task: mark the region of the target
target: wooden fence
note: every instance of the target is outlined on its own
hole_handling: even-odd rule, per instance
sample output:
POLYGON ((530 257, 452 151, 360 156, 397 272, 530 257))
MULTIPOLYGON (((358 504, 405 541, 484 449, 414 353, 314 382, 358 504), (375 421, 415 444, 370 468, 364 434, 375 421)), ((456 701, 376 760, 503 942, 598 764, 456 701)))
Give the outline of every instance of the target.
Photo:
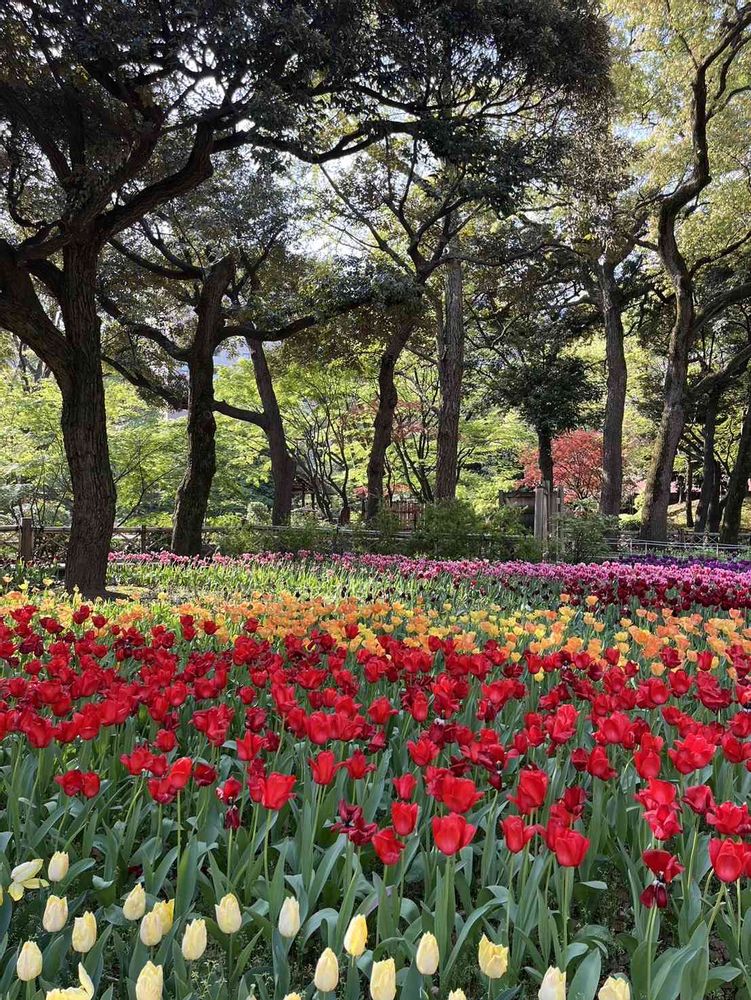
MULTIPOLYGON (((636 533, 624 532, 614 533, 608 540, 612 555, 642 556, 699 552, 705 556, 736 555, 751 554, 751 535, 745 534, 738 545, 721 544, 718 534, 698 536, 686 531, 672 533, 667 541, 642 540, 636 533)), ((60 563, 64 560, 70 529, 66 526, 37 527, 33 525, 30 518, 24 518, 20 524, 0 526, 0 562, 27 562, 60 563)), ((414 531, 402 529, 384 538, 379 532, 358 527, 332 525, 319 527, 315 532, 315 548, 322 551, 343 552, 358 550, 386 551, 392 547, 394 551, 406 551, 414 531)), ((292 538, 296 534, 293 528, 257 524, 235 526, 208 526, 203 529, 204 547, 207 554, 220 553, 230 536, 240 530, 250 539, 269 547, 292 538)), ((117 527, 112 534, 112 551, 131 554, 169 551, 171 531, 168 527, 141 525, 133 527, 117 527)), ((489 533, 466 535, 466 552, 461 553, 467 557, 504 559, 511 558, 517 545, 530 537, 489 533)), ((442 539, 436 539, 437 548, 442 539)))

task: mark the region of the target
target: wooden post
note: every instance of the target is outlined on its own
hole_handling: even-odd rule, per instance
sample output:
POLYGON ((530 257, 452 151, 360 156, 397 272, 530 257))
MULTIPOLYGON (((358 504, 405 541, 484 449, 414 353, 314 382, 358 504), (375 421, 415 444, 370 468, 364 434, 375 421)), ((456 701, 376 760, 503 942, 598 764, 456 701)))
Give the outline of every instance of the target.
POLYGON ((34 535, 31 517, 23 516, 21 524, 20 541, 20 550, 19 554, 22 562, 27 563, 33 559, 34 539, 34 535))
POLYGON ((147 530, 146 525, 141 524, 140 529, 140 553, 144 555, 147 551, 147 530))
POLYGON ((547 542, 548 528, 548 506, 547 491, 544 486, 537 486, 535 490, 534 521, 534 537, 537 542, 544 546, 547 542))

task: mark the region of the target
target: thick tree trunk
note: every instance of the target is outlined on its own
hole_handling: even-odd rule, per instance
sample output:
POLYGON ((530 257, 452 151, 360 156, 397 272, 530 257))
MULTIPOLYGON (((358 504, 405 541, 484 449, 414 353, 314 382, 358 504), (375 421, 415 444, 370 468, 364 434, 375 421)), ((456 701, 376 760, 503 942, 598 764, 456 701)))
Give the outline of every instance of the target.
POLYGON ((661 201, 658 223, 658 248, 661 261, 675 291, 675 314, 669 345, 663 402, 663 411, 654 446, 653 455, 647 479, 642 516, 641 535, 643 539, 666 540, 669 497, 675 457, 685 422, 685 402, 689 352, 694 333, 695 313, 692 275, 678 247, 676 236, 676 225, 679 214, 710 182, 707 136, 707 95, 706 74, 709 63, 698 64, 692 86, 692 147, 693 157, 690 174, 676 189, 661 201))
POLYGON ((710 507, 715 488, 715 475, 717 465, 714 452, 715 448, 716 427, 720 394, 715 388, 707 397, 704 421, 703 434, 704 441, 702 467, 703 477, 694 530, 698 534, 703 534, 707 528, 710 507))
POLYGON ((202 531, 207 512, 211 488, 216 470, 216 422, 214 416, 214 353, 217 333, 221 322, 222 300, 234 272, 234 264, 230 256, 215 263, 204 279, 196 310, 197 316, 196 327, 188 358, 189 377, 188 428, 189 445, 187 467, 177 493, 173 524, 172 551, 182 555, 199 555, 202 550, 202 531))
POLYGON ((554 468, 552 452, 552 438, 548 428, 542 429, 538 428, 537 432, 538 436, 538 452, 539 456, 538 461, 542 484, 548 484, 552 490, 554 482, 554 468))
POLYGON ((395 381, 395 368, 402 351, 406 345, 414 327, 414 322, 410 320, 400 327, 392 336, 380 359, 378 378, 378 403, 374 424, 374 431, 367 471, 367 483, 366 520, 372 520, 379 512, 383 499, 386 453, 391 443, 395 410, 398 402, 398 397, 395 381))
POLYGON ((606 261, 598 266, 598 279, 606 342, 607 392, 603 431, 603 477, 600 504, 601 514, 617 517, 621 510, 623 485, 623 459, 622 455, 623 425, 627 385, 627 368, 624 347, 624 335, 620 292, 615 277, 615 265, 606 261))
POLYGON ((63 397, 61 423, 65 450, 70 472, 73 495, 71 530, 65 569, 65 585, 69 592, 78 589, 84 597, 93 598, 104 594, 110 545, 115 515, 116 491, 109 458, 104 387, 101 368, 100 325, 96 307, 96 251, 88 246, 71 245, 64 252, 64 277, 61 306, 66 336, 73 361, 64 379, 58 379, 63 397))
POLYGON ((208 358, 208 364, 193 358, 189 363, 189 395, 187 428, 188 438, 188 455, 186 471, 177 492, 171 544, 172 551, 181 555, 201 555, 203 540, 203 527, 208 507, 210 493, 216 469, 216 422, 213 410, 213 358, 208 358))
POLYGON ((292 496, 295 473, 295 461, 288 451, 284 426, 262 342, 249 339, 247 341, 254 369, 256 384, 262 404, 271 465, 271 471, 274 490, 272 513, 272 524, 277 525, 289 524, 292 507, 292 496))
POLYGON ((751 477, 751 397, 744 416, 740 440, 735 464, 730 477, 724 511, 723 523, 720 538, 721 542, 725 544, 736 544, 740 533, 743 505, 748 493, 748 482, 751 477))
POLYGON ((670 339, 664 388, 663 410, 655 441, 652 459, 646 483, 641 529, 641 538, 662 541, 667 540, 668 511, 674 463, 685 422, 686 388, 690 345, 693 337, 695 313, 690 275, 676 245, 672 229, 661 237, 661 257, 670 261, 669 272, 675 276, 674 285, 676 293, 676 315, 670 339))
POLYGON ((446 267, 445 284, 445 304, 443 322, 438 323, 438 367, 441 396, 437 437, 436 500, 455 500, 458 475, 458 456, 462 382, 464 365, 464 333, 462 263, 457 259, 450 259, 446 267))

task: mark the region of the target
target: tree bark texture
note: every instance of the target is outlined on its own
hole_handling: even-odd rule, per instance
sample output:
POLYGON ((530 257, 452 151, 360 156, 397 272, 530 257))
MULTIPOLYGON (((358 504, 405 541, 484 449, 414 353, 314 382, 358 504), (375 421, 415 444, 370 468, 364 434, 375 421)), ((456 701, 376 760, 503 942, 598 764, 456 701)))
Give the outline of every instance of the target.
POLYGON ((173 523, 171 550, 180 555, 199 555, 202 551, 203 531, 213 480, 216 470, 216 421, 214 415, 214 354, 216 333, 221 320, 222 299, 231 280, 234 268, 232 260, 228 256, 214 265, 204 279, 196 310, 197 316, 196 328, 188 358, 189 382, 187 431, 188 435, 188 458, 185 473, 177 492, 173 523))
POLYGON ((107 434, 104 387, 101 364, 100 324, 96 303, 97 249, 85 244, 69 244, 64 253, 64 268, 60 303, 67 341, 72 360, 63 377, 57 379, 62 395, 61 424, 65 451, 70 471, 73 496, 71 530, 65 569, 65 586, 70 591, 78 589, 87 599, 105 594, 108 559, 115 514, 116 492, 110 463, 107 434))
POLYGON ((703 477, 694 529, 697 534, 703 534, 707 529, 710 508, 715 488, 715 478, 717 463, 715 457, 715 442, 718 411, 720 396, 719 387, 715 387, 709 394, 707 398, 704 419, 702 469, 703 477))
POLYGON ((378 401, 374 425, 374 430, 367 471, 367 481, 366 520, 371 520, 376 517, 382 505, 383 499, 386 454, 392 440, 394 416, 398 401, 398 395, 395 382, 395 369, 401 353, 408 341, 414 327, 414 321, 410 320, 401 325, 393 335, 381 356, 378 375, 378 401))
POLYGON ((268 443, 274 492, 272 512, 272 524, 277 525, 289 524, 292 506, 292 496, 296 466, 294 459, 290 454, 287 445, 283 421, 262 342, 257 340, 247 339, 253 365, 256 384, 261 401, 264 418, 264 428, 268 443))
POLYGON ((624 335, 621 298, 615 275, 615 264, 606 261, 598 265, 598 282, 606 343, 607 391, 603 430, 603 476, 600 503, 600 513, 610 516, 618 516, 621 510, 623 486, 623 425, 627 385, 627 368, 624 347, 624 335))
POLYGON ((727 494, 720 540, 723 544, 737 544, 740 531, 743 505, 748 493, 748 482, 751 477, 751 396, 743 420, 740 440, 735 464, 731 473, 727 494))
POLYGON ((436 500, 455 500, 458 475, 458 458, 462 384, 464 365, 464 347, 465 335, 463 309, 463 277, 461 260, 451 258, 446 266, 445 285, 445 307, 443 313, 443 322, 438 324, 438 368, 441 397, 437 437, 436 500))

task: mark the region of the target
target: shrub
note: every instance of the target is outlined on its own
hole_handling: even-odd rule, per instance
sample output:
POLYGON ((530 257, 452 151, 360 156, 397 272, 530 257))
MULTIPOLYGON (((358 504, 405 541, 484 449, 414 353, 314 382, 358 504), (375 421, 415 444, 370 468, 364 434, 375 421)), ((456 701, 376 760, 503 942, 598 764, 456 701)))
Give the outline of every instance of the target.
POLYGON ((483 521, 466 501, 454 500, 452 501, 440 501, 425 507, 411 540, 410 548, 413 553, 451 558, 460 558, 468 556, 478 549, 484 530, 483 521))
POLYGON ((605 558, 611 554, 611 544, 607 536, 617 529, 617 518, 607 517, 584 507, 568 509, 559 516, 559 542, 553 547, 553 553, 564 561, 575 563, 597 561, 605 558))

